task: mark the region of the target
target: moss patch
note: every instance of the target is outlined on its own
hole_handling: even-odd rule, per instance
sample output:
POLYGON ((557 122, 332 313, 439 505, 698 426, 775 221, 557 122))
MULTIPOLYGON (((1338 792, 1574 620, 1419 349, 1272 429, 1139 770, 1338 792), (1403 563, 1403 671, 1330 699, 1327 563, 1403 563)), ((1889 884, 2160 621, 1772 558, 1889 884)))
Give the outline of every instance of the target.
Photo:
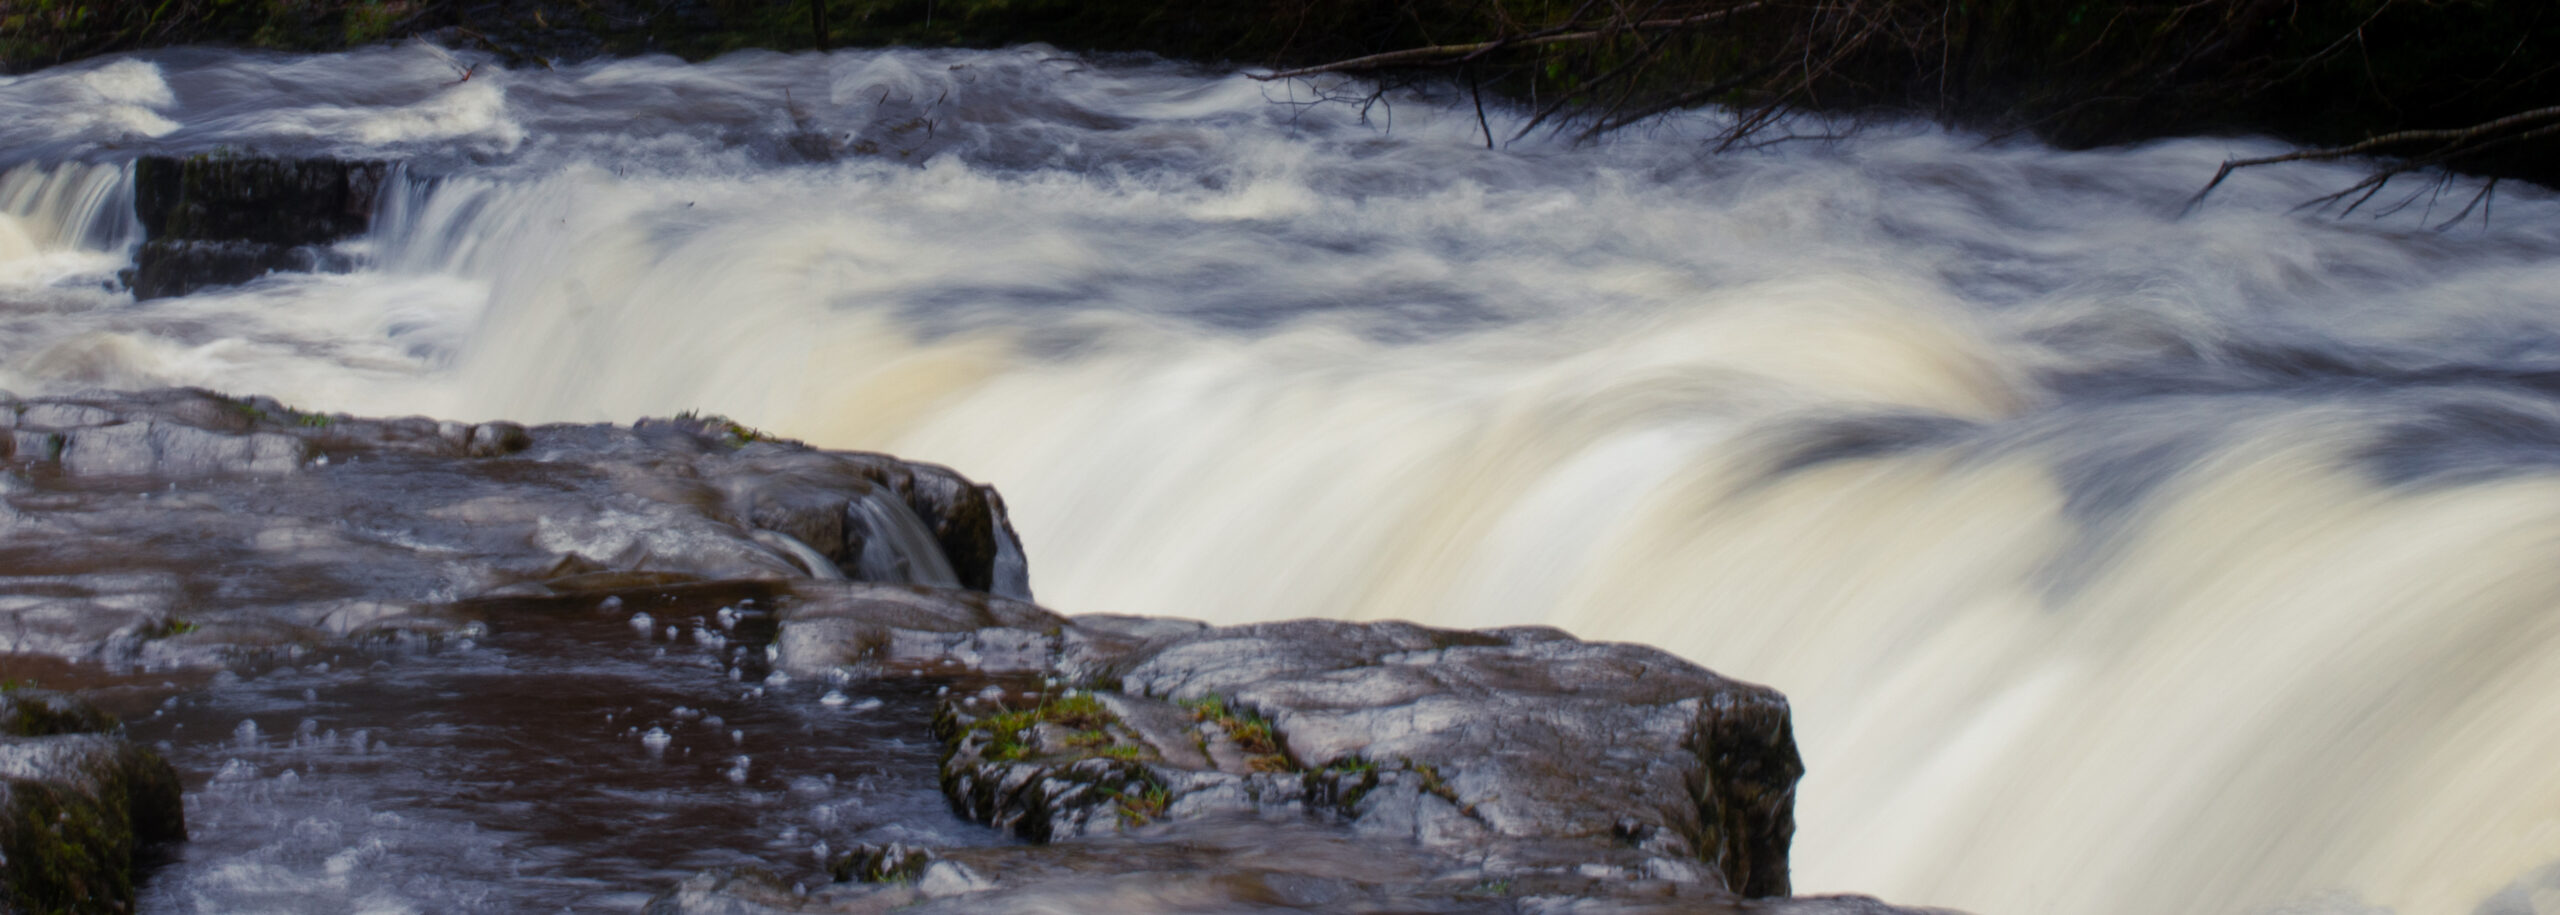
POLYGON ((1284 772, 1296 770, 1282 750, 1271 723, 1251 710, 1236 706, 1224 697, 1213 695, 1179 703, 1191 710, 1196 720, 1206 723, 1214 723, 1248 756, 1247 763, 1255 772, 1284 772))

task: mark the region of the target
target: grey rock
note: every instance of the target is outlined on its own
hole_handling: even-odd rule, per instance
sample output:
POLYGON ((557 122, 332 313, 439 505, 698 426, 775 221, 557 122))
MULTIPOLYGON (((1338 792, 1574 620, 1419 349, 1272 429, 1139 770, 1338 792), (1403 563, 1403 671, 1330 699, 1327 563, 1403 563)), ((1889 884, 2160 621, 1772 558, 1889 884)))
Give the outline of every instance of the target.
POLYGON ((986 891, 995 887, 995 882, 976 873, 965 865, 950 861, 936 861, 926 865, 917 881, 917 892, 925 898, 936 899, 986 891))
POLYGON ((794 585, 795 601, 781 612, 776 663, 784 670, 801 675, 819 675, 838 668, 865 670, 900 666, 925 669, 953 668, 992 673, 1038 673, 1046 670, 1058 648, 1057 633, 1065 627, 1066 619, 1034 605, 973 591, 855 582, 807 582, 794 585))
POLYGON ((1745 898, 1786 895, 1794 781, 1801 775, 1784 697, 1769 689, 1728 680, 1666 653, 1639 645, 1580 642, 1548 628, 1464 633, 1405 624, 1310 620, 1221 628, 1140 625, 1121 618, 1100 618, 1087 634, 1084 619, 1055 639, 1054 669, 1070 667, 1102 689, 1103 704, 1151 750, 1135 759, 1055 752, 1004 731, 1002 710, 953 699, 944 708, 946 790, 963 813, 1038 841, 1107 833, 1165 817, 1320 814, 1371 838, 1411 844, 1495 877, 1564 872, 1617 882, 1640 877, 1698 883, 1745 898), (1201 703, 1200 721, 1185 729, 1151 699, 1201 703))
POLYGON ((307 441, 274 431, 242 434, 220 432, 169 422, 147 420, 76 429, 66 433, 59 460, 65 473, 77 476, 191 476, 225 473, 276 474, 300 470, 314 449, 307 441))
POLYGON ((114 412, 98 407, 75 403, 41 402, 26 405, 18 412, 17 425, 62 429, 101 425, 119 421, 120 417, 114 412))
MULTIPOLYGON (((887 635, 885 657, 951 657, 1016 668, 1044 664, 1052 649, 1042 628, 1061 623, 1044 611, 964 586, 1000 579, 997 557, 1022 555, 998 503, 957 473, 875 454, 822 451, 791 442, 739 439, 706 420, 648 420, 633 426, 440 423, 420 416, 376 419, 302 412, 269 399, 179 389, 15 401, 0 504, 0 650, 119 662, 210 664, 238 655, 298 651, 316 642, 390 632, 459 634, 480 618, 462 605, 477 597, 556 593, 547 581, 607 573, 664 581, 850 579, 926 586, 986 617, 966 626, 947 621, 887 635), (149 569, 147 587, 120 576, 149 569), (944 551, 956 544, 976 565, 944 551)), ((810 602, 849 599, 817 589, 810 602)))

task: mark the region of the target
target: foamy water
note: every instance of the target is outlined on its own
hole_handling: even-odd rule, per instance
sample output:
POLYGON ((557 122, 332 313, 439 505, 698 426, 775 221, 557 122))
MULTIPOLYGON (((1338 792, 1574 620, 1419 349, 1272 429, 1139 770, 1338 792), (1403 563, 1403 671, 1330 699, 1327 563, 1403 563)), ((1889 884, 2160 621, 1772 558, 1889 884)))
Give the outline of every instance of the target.
POLYGON ((1305 103, 1316 89, 1163 63, 1084 61, 1049 50, 740 55, 697 66, 656 58, 529 73, 414 46, 312 58, 181 50, 0 81, 0 384, 21 390, 197 384, 336 411, 612 421, 700 408, 810 441, 948 463, 1006 493, 1045 605, 1242 621, 1320 615, 1472 626, 1549 622, 1590 638, 1641 640, 1790 694, 1810 771, 1799 791, 1796 886, 2005 915, 2302 912, 2558 912, 2560 812, 2560 264, 2560 210, 2546 192, 2502 184, 2492 211, 2442 229, 2475 187, 2338 219, 2292 207, 2355 179, 2353 164, 2244 171, 2193 214, 2180 210, 2224 157, 2272 151, 2265 141, 2189 140, 2083 154, 1890 125, 1845 142, 1705 156, 1713 112, 1580 148, 1538 139, 1487 152, 1470 105, 1406 95, 1371 110, 1305 103), (286 277, 137 306, 110 282, 133 239, 123 160, 221 148, 404 159, 353 275, 286 277))

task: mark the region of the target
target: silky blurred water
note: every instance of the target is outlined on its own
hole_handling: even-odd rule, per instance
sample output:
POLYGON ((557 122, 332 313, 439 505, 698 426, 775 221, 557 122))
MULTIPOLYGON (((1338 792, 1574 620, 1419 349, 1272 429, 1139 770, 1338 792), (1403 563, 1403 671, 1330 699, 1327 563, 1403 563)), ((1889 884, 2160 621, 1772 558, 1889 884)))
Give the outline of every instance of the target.
POLYGON ((1641 640, 1788 693, 1811 771, 1799 791, 1796 886, 2003 914, 2560 912, 2544 879, 2560 841, 2560 305, 2560 211, 2546 191, 2510 184, 2464 215, 2477 184, 2399 184, 2352 216, 2296 207, 2361 176, 2353 162, 2245 170, 2192 213, 2185 204, 2225 157, 2275 151, 2265 140, 2189 139, 2083 153, 1886 123, 1847 139, 1709 156, 1710 111, 1580 147, 1539 136, 1487 151, 1470 104, 1402 93, 1371 109, 1315 102, 1327 88, 1154 61, 1084 59, 1048 49, 742 54, 699 65, 655 57, 524 72, 421 45, 313 57, 188 50, 88 62, 0 83, 0 383, 19 391, 188 384, 273 395, 307 409, 529 420, 624 420, 700 408, 809 441, 947 463, 1005 492, 1046 605, 1239 621, 1318 615, 1470 626, 1549 622, 1588 638, 1641 640), (286 277, 137 305, 111 279, 134 239, 121 164, 139 153, 219 150, 402 160, 354 274, 286 277))

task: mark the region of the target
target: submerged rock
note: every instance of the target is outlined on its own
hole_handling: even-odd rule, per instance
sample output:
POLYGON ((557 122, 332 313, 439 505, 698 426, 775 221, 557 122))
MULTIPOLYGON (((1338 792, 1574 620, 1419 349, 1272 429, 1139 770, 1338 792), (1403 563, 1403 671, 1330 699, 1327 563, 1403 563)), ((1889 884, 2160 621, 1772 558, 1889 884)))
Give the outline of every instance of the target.
POLYGON ((135 855, 148 845, 186 838, 178 775, 161 757, 122 738, 116 720, 67 696, 33 689, 0 690, 0 862, 0 912, 109 912, 132 911, 135 855))

